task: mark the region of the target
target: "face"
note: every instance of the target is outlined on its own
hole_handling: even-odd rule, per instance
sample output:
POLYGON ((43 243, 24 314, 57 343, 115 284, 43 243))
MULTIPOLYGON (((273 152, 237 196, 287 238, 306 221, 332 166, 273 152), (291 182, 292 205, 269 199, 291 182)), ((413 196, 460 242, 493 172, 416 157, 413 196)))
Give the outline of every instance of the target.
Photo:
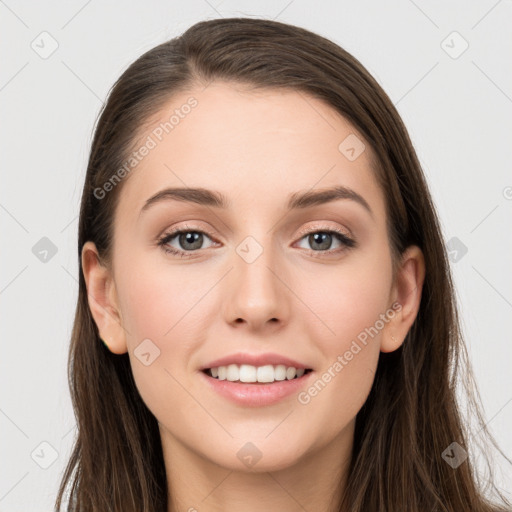
POLYGON ((136 383, 143 400, 159 422, 163 438, 225 468, 244 469, 241 453, 262 454, 255 471, 287 467, 353 433, 355 417, 369 394, 381 349, 389 352, 391 334, 399 344, 402 326, 393 327, 402 314, 392 307, 398 293, 392 280, 392 261, 386 226, 385 201, 370 165, 370 147, 355 128, 323 102, 295 91, 249 91, 228 83, 219 82, 174 96, 152 120, 140 140, 156 142, 124 182, 115 216, 112 277, 113 295, 123 328, 103 335, 116 353, 128 352, 136 383), (237 354, 282 356, 312 370, 298 379, 271 383, 232 384, 210 378, 202 370, 216 360, 237 354), (212 191, 226 201, 222 207, 197 193, 193 202, 169 193, 147 202, 162 190, 180 188, 189 193, 195 188, 212 191), (334 197, 292 204, 299 197, 337 188, 353 191, 334 197), (176 108, 180 111, 179 121, 167 132, 161 128, 176 108), (218 389, 237 386, 238 398, 229 397, 218 389), (192 96, 197 102, 193 108, 182 108, 192 96))

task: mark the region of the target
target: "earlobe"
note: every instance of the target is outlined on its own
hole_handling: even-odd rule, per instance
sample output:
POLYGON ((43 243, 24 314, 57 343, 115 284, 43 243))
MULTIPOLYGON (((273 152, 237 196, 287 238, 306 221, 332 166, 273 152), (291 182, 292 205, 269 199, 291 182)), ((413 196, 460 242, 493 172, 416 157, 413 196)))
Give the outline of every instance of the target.
POLYGON ((393 284, 392 297, 395 297, 394 303, 399 306, 394 308, 396 313, 387 325, 383 333, 381 344, 381 352, 392 352, 401 346, 415 319, 419 310, 425 274, 425 265, 423 253, 419 247, 415 246, 410 246, 404 251, 399 269, 398 269, 395 283, 393 284))
POLYGON ((118 354, 122 354, 127 352, 126 339, 118 304, 116 299, 115 286, 110 270, 101 264, 96 246, 93 242, 87 241, 83 247, 81 257, 83 273, 86 284, 89 307, 94 320, 97 326, 99 333, 101 339, 111 352, 118 354))

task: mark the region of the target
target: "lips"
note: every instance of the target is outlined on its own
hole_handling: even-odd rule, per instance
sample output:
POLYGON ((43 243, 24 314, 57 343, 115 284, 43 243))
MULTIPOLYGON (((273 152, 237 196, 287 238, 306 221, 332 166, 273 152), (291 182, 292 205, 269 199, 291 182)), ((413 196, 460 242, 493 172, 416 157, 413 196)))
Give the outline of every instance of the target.
POLYGON ((269 406, 291 398, 309 385, 316 374, 312 371, 306 372, 299 378, 286 379, 281 381, 277 380, 270 383, 262 383, 258 382, 250 383, 246 383, 239 381, 220 380, 208 375, 207 370, 203 370, 198 372, 200 379, 211 391, 238 406, 247 407, 258 407, 269 406))
POLYGON ((279 365, 283 365, 287 367, 293 367, 297 369, 302 369, 306 370, 312 368, 306 364, 295 360, 285 356, 273 353, 256 354, 242 353, 235 353, 230 355, 214 360, 204 365, 199 369, 203 371, 224 366, 228 366, 232 364, 240 365, 244 364, 258 367, 270 365, 276 366, 279 365))

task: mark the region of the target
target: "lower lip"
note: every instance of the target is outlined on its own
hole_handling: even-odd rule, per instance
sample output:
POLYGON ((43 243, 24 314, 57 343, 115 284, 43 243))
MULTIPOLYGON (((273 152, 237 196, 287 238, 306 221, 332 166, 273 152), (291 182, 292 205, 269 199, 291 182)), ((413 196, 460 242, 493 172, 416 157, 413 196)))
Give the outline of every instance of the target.
POLYGON ((255 407, 265 406, 274 404, 289 396, 299 392, 309 381, 310 376, 315 372, 312 371, 299 378, 295 378, 290 380, 276 381, 267 384, 259 383, 250 383, 232 382, 211 377, 202 371, 199 371, 201 376, 212 389, 224 397, 240 405, 255 407))

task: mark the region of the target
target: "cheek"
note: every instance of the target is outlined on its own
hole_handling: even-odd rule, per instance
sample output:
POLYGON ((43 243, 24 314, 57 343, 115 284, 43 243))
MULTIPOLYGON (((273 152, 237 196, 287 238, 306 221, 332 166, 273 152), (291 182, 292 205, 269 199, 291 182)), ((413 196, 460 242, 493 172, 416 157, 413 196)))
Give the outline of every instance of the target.
POLYGON ((189 349, 184 334, 189 318, 187 311, 197 299, 194 287, 180 279, 179 275, 169 269, 148 264, 144 260, 133 257, 124 261, 120 259, 118 263, 119 275, 116 281, 129 355, 135 381, 142 396, 151 409, 158 406, 159 397, 166 397, 168 407, 176 386, 170 374, 176 375, 177 369, 183 372, 183 362, 189 349))
POLYGON ((186 410, 195 407, 186 390, 189 386, 186 379, 187 365, 193 345, 190 341, 192 334, 189 330, 191 322, 196 318, 198 307, 193 306, 199 302, 198 287, 169 269, 136 267, 132 261, 133 268, 138 268, 124 281, 122 310, 127 320, 127 343, 132 371, 136 386, 143 401, 160 423, 167 425, 176 423, 176 429, 186 431, 192 422, 186 410), (182 411, 177 420, 173 411, 182 411), (144 357, 147 352, 149 356, 144 357))
POLYGON ((186 325, 188 317, 187 312, 199 299, 197 286, 188 279, 183 279, 184 273, 178 271, 176 267, 172 268, 164 266, 140 265, 132 260, 129 263, 129 269, 124 275, 120 289, 122 298, 121 307, 132 346, 145 338, 153 339, 160 345, 165 345, 182 326, 186 325))
MULTIPOLYGON (((325 268, 316 273, 315 277, 301 280, 300 295, 315 314, 316 320, 312 324, 315 332, 311 334, 311 339, 322 340, 321 350, 331 358, 340 351, 348 350, 351 340, 358 338, 363 342, 368 329, 371 329, 386 311, 389 306, 388 299, 391 287, 391 260, 384 256, 382 250, 378 252, 383 256, 379 259, 373 258, 370 251, 349 259, 336 267, 325 268)), ((377 326, 379 331, 383 329, 380 321, 377 326)), ((379 337, 374 335, 374 339, 379 337)))
POLYGON ((301 295, 308 298, 307 304, 315 314, 307 325, 309 339, 315 340, 315 346, 323 355, 323 365, 311 385, 297 400, 322 427, 325 438, 329 438, 356 416, 363 405, 371 389, 380 353, 380 343, 383 329, 394 313, 389 314, 387 301, 391 284, 391 278, 389 268, 390 260, 383 257, 378 260, 362 256, 324 275, 317 273, 312 286, 312 280, 305 280, 301 289, 301 295))

